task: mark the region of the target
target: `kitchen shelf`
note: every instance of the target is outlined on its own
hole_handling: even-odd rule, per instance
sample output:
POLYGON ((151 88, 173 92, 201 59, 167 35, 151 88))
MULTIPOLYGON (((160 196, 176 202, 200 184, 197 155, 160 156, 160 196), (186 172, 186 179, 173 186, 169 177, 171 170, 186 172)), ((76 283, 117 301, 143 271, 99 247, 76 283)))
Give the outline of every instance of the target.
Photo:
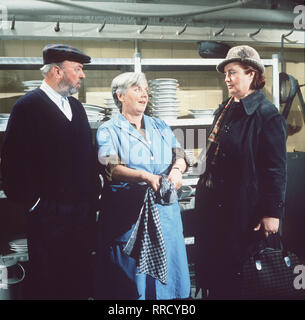
MULTIPOLYGON (((143 72, 150 71, 174 71, 181 70, 185 71, 192 70, 215 70, 215 66, 224 59, 141 59, 140 53, 136 53, 133 58, 92 58, 92 63, 84 65, 84 69, 91 70, 115 70, 143 72)), ((42 58, 38 57, 0 57, 0 70, 35 70, 40 68, 43 64, 42 58)), ((273 91, 273 102, 279 110, 279 60, 277 54, 273 54, 271 59, 262 59, 263 64, 267 67, 272 67, 273 91)))
POLYGON ((177 126, 181 127, 198 126, 208 126, 212 124, 213 119, 211 118, 208 119, 204 118, 195 118, 193 119, 164 119, 164 120, 167 124, 168 125, 172 127, 177 126))
MULTIPOLYGON (((136 64, 135 66, 135 70, 146 72, 147 71, 190 71, 194 70, 199 71, 209 71, 213 70, 216 71, 216 65, 224 59, 135 59, 136 64)), ((277 54, 273 54, 271 59, 262 59, 262 63, 263 63, 265 67, 272 67, 273 93, 273 102, 275 106, 279 109, 280 102, 279 93, 279 60, 277 54)))
MULTIPOLYGON (((141 71, 145 72, 146 71, 165 70, 169 71, 174 70, 181 70, 185 71, 192 70, 215 70, 215 66, 223 59, 141 59, 140 53, 136 53, 133 58, 92 58, 92 62, 84 66, 85 69, 90 70, 117 70, 128 71, 133 70, 137 72, 141 71)), ((39 69, 43 64, 42 58, 36 57, 0 57, 0 70, 28 70, 39 69)), ((273 102, 279 110, 279 70, 278 66, 279 62, 278 55, 274 54, 271 59, 262 59, 263 64, 267 67, 272 67, 273 91, 273 102)), ((191 126, 201 126, 210 125, 211 123, 204 119, 174 119, 165 121, 169 124, 167 125, 184 127, 191 126)), ((99 127, 100 122, 90 122, 91 128, 95 129, 99 127)), ((2 127, 0 131, 4 131, 2 127)))
MULTIPOLYGON (((174 127, 182 127, 201 126, 208 126, 212 124, 212 118, 208 119, 204 118, 195 118, 191 119, 164 119, 165 123, 169 126, 174 127)), ((93 122, 89 122, 91 128, 94 129, 96 129, 105 121, 101 120, 103 121, 93 122)))
MULTIPOLYGON (((164 121, 171 127, 188 127, 197 126, 195 127, 202 126, 208 126, 212 124, 212 120, 203 118, 202 119, 198 118, 196 119, 165 119, 164 121)), ((105 121, 101 120, 103 121, 91 122, 89 120, 89 122, 91 129, 98 129, 99 127, 105 121)), ((2 124, 0 127, 0 132, 4 132, 6 128, 6 125, 2 124)))
MULTIPOLYGON (((131 58, 92 58, 90 64, 85 64, 83 69, 90 70, 119 70, 122 68, 132 71, 134 68, 135 60, 131 58)), ((38 57, 0 57, 0 70, 39 70, 43 65, 43 59, 38 57)))

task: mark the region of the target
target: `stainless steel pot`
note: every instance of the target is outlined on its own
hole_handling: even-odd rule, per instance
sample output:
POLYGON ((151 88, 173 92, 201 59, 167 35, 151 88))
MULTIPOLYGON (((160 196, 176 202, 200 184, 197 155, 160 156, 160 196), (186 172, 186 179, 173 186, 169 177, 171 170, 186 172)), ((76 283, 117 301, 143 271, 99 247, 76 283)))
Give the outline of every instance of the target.
POLYGON ((22 265, 18 263, 15 259, 12 259, 5 261, 0 257, 0 300, 18 300, 22 298, 21 289, 21 284, 25 277, 25 271, 22 265))

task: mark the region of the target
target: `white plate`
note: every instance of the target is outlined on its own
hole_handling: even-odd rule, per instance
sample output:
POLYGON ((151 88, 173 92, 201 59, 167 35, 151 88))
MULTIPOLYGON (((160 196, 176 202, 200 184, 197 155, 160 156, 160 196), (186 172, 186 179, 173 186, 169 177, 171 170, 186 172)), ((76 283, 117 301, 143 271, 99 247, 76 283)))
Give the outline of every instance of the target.
POLYGON ((155 109, 173 108, 177 108, 180 106, 176 103, 170 103, 172 104, 167 103, 161 104, 163 103, 157 103, 159 104, 154 104, 151 106, 155 109))
POLYGON ((158 113, 166 113, 164 112, 178 113, 178 110, 173 108, 169 109, 170 108, 166 108, 164 109, 153 109, 153 112, 158 113))
POLYGON ((177 116, 167 116, 164 115, 160 116, 154 116, 157 117, 163 120, 172 120, 177 119, 177 116))
POLYGON ((19 253, 24 253, 29 251, 26 249, 18 249, 10 248, 11 251, 19 253))
POLYGON ((180 104, 176 101, 173 101, 169 102, 160 102, 152 103, 152 106, 155 107, 159 107, 161 108, 165 106, 165 107, 169 106, 178 107, 179 105, 180 104))
POLYGON ((177 104, 154 104, 153 107, 154 109, 158 109, 163 110, 169 108, 176 109, 180 106, 177 104))
POLYGON ((154 116, 160 117, 164 116, 175 117, 175 118, 178 117, 178 113, 154 113, 153 112, 154 116))
POLYGON ((160 82, 176 82, 177 84, 178 80, 177 79, 169 78, 158 78, 150 81, 153 83, 160 82))
POLYGON ((9 119, 10 115, 10 113, 0 113, 0 118, 3 119, 9 119))
POLYGON ((25 248, 29 245, 25 244, 10 244, 11 247, 16 248, 25 248))
POLYGON ((98 112, 102 111, 103 107, 98 105, 83 103, 84 108, 87 110, 94 111, 98 111, 98 112))
POLYGON ((155 86, 151 87, 151 88, 150 92, 159 91, 163 91, 165 90, 172 91, 176 92, 180 90, 175 86, 171 86, 165 85, 167 86, 155 86))
POLYGON ((173 109, 171 110, 156 110, 152 111, 156 114, 156 113, 161 114, 178 114, 178 111, 173 109))
POLYGON ((157 97, 152 97, 151 101, 156 102, 167 102, 171 103, 177 101, 176 97, 159 97, 155 96, 157 97))
POLYGON ((23 86, 28 89, 34 89, 41 86, 42 82, 42 80, 32 80, 28 81, 22 81, 23 86))
POLYGON ((18 245, 16 246, 21 245, 27 245, 27 239, 25 238, 21 239, 16 239, 8 243, 11 245, 18 245))
POLYGON ((203 114, 212 115, 214 113, 215 109, 190 109, 189 111, 194 114, 203 114))
POLYGON ((157 98, 158 99, 162 99, 169 98, 174 99, 172 98, 176 99, 176 93, 165 91, 164 92, 154 93, 152 96, 153 99, 157 98))
POLYGON ((212 121, 214 118, 214 116, 212 115, 196 114, 192 114, 193 117, 196 118, 205 119, 209 121, 212 121))
POLYGON ((172 110, 162 110, 164 111, 160 110, 153 110, 152 112, 155 114, 162 114, 160 115, 167 114, 173 114, 177 115, 179 113, 178 110, 170 109, 172 110))
POLYGON ((177 110, 180 108, 176 105, 175 105, 169 104, 171 105, 157 105, 152 108, 155 110, 163 111, 170 110, 177 110))
POLYGON ((180 86, 178 84, 174 83, 169 83, 165 82, 163 83, 157 84, 153 84, 152 83, 151 88, 156 89, 168 88, 178 90, 176 89, 180 86))
POLYGON ((15 246, 11 245, 10 248, 17 249, 26 249, 29 247, 25 246, 15 246))

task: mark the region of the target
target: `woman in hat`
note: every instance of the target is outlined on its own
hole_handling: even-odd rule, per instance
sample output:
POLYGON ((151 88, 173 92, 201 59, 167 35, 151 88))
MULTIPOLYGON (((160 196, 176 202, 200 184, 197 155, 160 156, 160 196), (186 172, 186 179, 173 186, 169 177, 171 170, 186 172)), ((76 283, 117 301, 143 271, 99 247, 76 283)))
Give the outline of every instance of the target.
POLYGON ((278 233, 280 220, 283 215, 286 183, 286 173, 285 122, 275 106, 267 100, 264 94, 261 90, 264 86, 264 66, 256 50, 246 45, 231 48, 226 57, 217 67, 217 71, 224 73, 229 94, 229 98, 221 104, 215 113, 215 118, 208 137, 206 160, 206 171, 201 175, 196 192, 196 210, 201 223, 196 237, 198 253, 196 264, 197 286, 209 289, 209 298, 232 299, 240 297, 238 282, 241 265, 250 244, 261 235, 268 236, 273 233, 278 233))
POLYGON ((96 293, 95 299, 141 299, 170 299, 187 298, 190 293, 190 280, 180 212, 175 190, 179 189, 182 184, 182 174, 186 169, 186 163, 183 150, 171 130, 162 119, 150 117, 144 114, 148 102, 147 83, 144 73, 126 72, 113 79, 111 87, 114 100, 120 111, 119 115, 101 125, 97 133, 98 157, 104 171, 105 184, 98 230, 99 234, 97 262, 96 293), (171 197, 165 199, 162 195, 167 187, 171 197), (155 199, 152 204, 147 199, 155 199), (131 239, 136 239, 134 245, 131 239), (158 200, 159 194, 163 199, 158 200), (147 217, 148 223, 144 224, 147 217))

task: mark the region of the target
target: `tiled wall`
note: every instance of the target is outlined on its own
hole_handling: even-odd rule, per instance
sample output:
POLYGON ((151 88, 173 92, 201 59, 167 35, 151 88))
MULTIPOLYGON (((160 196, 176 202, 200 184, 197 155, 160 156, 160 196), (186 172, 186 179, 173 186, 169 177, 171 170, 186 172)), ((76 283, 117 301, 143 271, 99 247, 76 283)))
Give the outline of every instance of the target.
MULTIPOLYGON (((180 106, 180 116, 188 115, 188 109, 216 108, 221 101, 227 97, 227 91, 224 85, 223 76, 215 71, 176 71, 164 72, 146 72, 148 80, 164 77, 177 79, 179 83, 178 98, 180 106)), ((200 58, 196 43, 139 41, 138 48, 142 58, 200 58)), ((21 81, 41 79, 40 71, 0 70, 0 112, 8 112, 16 99, 23 93, 21 89, 21 81)), ((131 41, 62 41, 76 47, 92 57, 101 58, 133 58, 135 51, 135 43, 131 41)), ((78 97, 84 102, 100 105, 104 105, 104 98, 111 97, 109 88, 112 80, 120 71, 119 70, 93 71, 86 72, 87 76, 84 82, 84 87, 78 97)), ((34 40, 0 40, 0 56, 23 57, 41 57, 42 48, 50 41, 34 40)), ((304 49, 285 48, 286 72, 293 75, 301 84, 305 83, 304 60, 304 49)), ((280 54, 280 48, 256 46, 262 58, 270 59, 274 53, 280 54)), ((272 101, 272 72, 270 67, 266 69, 266 86, 264 90, 268 98, 272 101)), ((293 138, 298 140, 292 144, 303 142, 302 138, 298 139, 296 133, 293 138)), ((295 98, 293 109, 297 110, 299 103, 295 98)), ((304 97, 305 88, 301 88, 304 97)), ((303 145, 305 151, 305 141, 303 145)))

